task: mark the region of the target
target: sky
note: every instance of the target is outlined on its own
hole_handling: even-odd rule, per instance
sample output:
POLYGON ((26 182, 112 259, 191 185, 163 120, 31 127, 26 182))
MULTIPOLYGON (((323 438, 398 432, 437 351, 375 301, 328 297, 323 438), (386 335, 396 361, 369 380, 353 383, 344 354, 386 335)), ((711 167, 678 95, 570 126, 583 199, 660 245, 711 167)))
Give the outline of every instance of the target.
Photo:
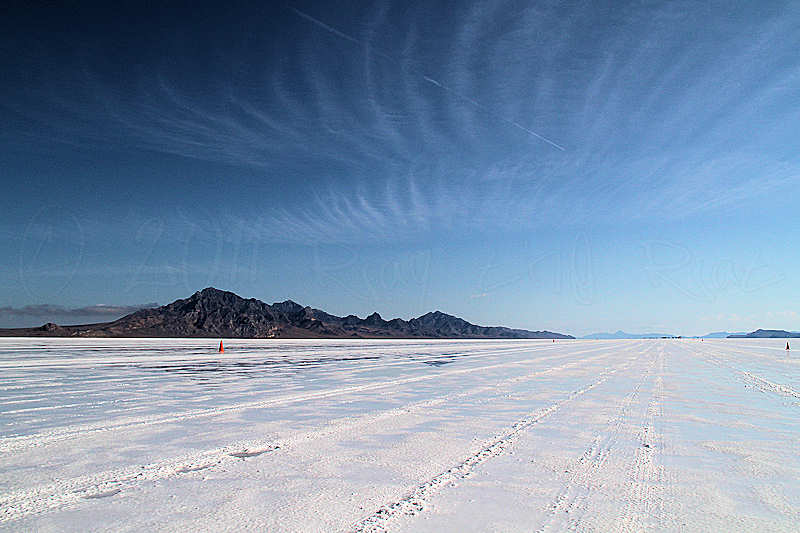
POLYGON ((269 302, 289 299, 334 313, 410 318, 438 308, 476 323, 584 334, 599 331, 661 332, 688 335, 762 328, 800 329, 800 4, 791 1, 545 2, 491 0, 483 2, 168 3, 169 7, 130 3, 10 7, 0 20, 0 182, 0 327, 91 321, 155 302, 165 304, 210 285, 269 302))

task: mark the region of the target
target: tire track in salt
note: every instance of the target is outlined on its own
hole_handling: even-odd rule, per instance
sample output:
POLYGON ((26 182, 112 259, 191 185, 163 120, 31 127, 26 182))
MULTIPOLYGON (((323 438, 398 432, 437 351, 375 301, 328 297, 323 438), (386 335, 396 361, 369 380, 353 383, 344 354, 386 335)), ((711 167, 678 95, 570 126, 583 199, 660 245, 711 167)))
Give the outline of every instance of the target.
MULTIPOLYGON (((0 369, 6 371, 15 369, 50 368, 96 368, 100 366, 115 368, 124 368, 136 364, 161 364, 170 363, 189 364, 207 362, 211 356, 215 362, 233 362, 277 358, 277 362, 287 358, 293 358, 296 363, 312 364, 324 358, 324 362, 333 361, 357 361, 361 358, 346 355, 352 353, 353 346, 341 351, 301 352, 289 352, 289 356, 275 350, 266 350, 262 353, 238 352, 229 347, 225 353, 204 351, 196 353, 172 355, 172 350, 168 353, 149 353, 132 356, 126 355, 107 358, 99 357, 68 357, 56 356, 51 358, 30 361, 13 359, 9 360, 0 360, 0 369)), ((479 348, 474 345, 469 345, 461 351, 448 355, 455 356, 472 356, 486 354, 490 355, 539 349, 556 348, 551 344, 537 343, 533 342, 529 345, 517 344, 510 347, 479 348)), ((408 355, 407 351, 384 351, 381 355, 372 358, 373 360, 408 355)), ((430 353, 418 351, 410 353, 421 357, 434 357, 443 355, 429 347, 430 353)), ((61 378, 40 378, 41 381, 54 381, 61 378)), ((0 386, 4 381, 0 380, 0 386)))
POLYGON ((483 443, 480 448, 461 462, 418 486, 397 501, 384 505, 375 512, 357 522, 348 530, 354 533, 369 532, 383 532, 391 521, 399 516, 418 514, 432 495, 441 488, 466 477, 479 465, 492 458, 500 455, 517 440, 520 435, 535 425, 558 411, 565 405, 607 381, 612 375, 631 366, 632 360, 623 366, 602 372, 595 381, 569 393, 567 397, 555 402, 549 406, 535 411, 514 423, 509 431, 490 441, 483 443))
POLYGON ((741 374, 744 380, 748 381, 761 391, 767 392, 771 392, 800 399, 800 391, 797 391, 790 387, 770 381, 747 371, 733 369, 741 374))
MULTIPOLYGON (((541 346, 535 346, 527 348, 521 347, 491 351, 458 352, 445 355, 441 354, 423 354, 411 360, 392 361, 381 364, 372 364, 362 365, 357 368, 347 369, 348 374, 353 377, 360 373, 371 372, 397 366, 416 366, 423 362, 423 359, 440 358, 469 358, 468 361, 473 361, 480 358, 501 356, 527 352, 534 353, 552 351, 555 347, 551 345, 541 346)), ((52 401, 54 397, 74 395, 75 391, 71 389, 46 393, 42 393, 20 400, 6 401, 0 398, 0 414, 13 414, 25 411, 20 410, 10 411, 3 411, 3 408, 12 403, 26 402, 31 403, 45 399, 52 401)), ((150 377, 142 379, 135 377, 129 378, 116 378, 95 382, 96 385, 105 385, 117 381, 127 384, 135 382, 138 387, 143 383, 159 383, 158 378, 150 377)), ((30 410, 42 411, 64 409, 62 405, 36 407, 30 410)), ((92 406, 100 404, 97 402, 78 404, 70 404, 69 407, 92 406)), ((144 397, 140 390, 138 395, 125 401, 135 401, 144 397)), ((562 353, 557 355, 543 358, 542 361, 565 356, 562 353)), ((246 395, 253 396, 260 394, 260 391, 252 391, 246 395)), ((109 399, 100 403, 110 403, 109 399)), ((97 392, 95 389, 87 392, 97 392)), ((358 362, 358 358, 352 360, 358 362)), ((338 358, 337 362, 343 360, 338 358)), ((108 390, 107 386, 104 390, 108 390)))
MULTIPOLYGON (((757 526, 749 525, 749 530, 777 530, 795 531, 800 515, 783 493, 785 484, 770 478, 774 467, 770 466, 765 469, 756 461, 746 463, 741 460, 756 455, 757 450, 744 448, 728 447, 725 442, 712 442, 704 442, 700 445, 713 452, 729 454, 741 459, 734 463, 730 475, 746 480, 742 489, 747 492, 751 499, 770 510, 769 516, 774 522, 760 520, 757 526), (785 524, 792 524, 796 527, 786 527, 785 524), (781 524, 780 517, 787 521, 781 524)), ((730 364, 724 352, 713 353, 695 348, 690 352, 699 356, 702 361, 722 369, 731 371, 748 389, 794 398, 800 398, 798 391, 785 385, 779 384, 730 364)), ((742 527, 740 519, 732 519, 732 515, 712 509, 707 511, 715 522, 713 529, 731 529, 737 526, 742 527)), ((680 502, 680 496, 685 496, 685 492, 673 499, 680 502)), ((800 406, 799 402, 793 401, 791 405, 800 406)), ((729 350, 735 353, 745 353, 739 350, 729 350)), ((674 489, 677 484, 673 482, 669 487, 674 489)))
POLYGON ((663 449, 663 437, 659 429, 663 412, 664 397, 663 378, 665 371, 665 354, 662 346, 659 356, 659 370, 648 407, 644 423, 638 434, 639 445, 635 450, 634 464, 626 483, 625 505, 621 514, 617 521, 620 531, 633 533, 650 530, 662 530, 667 529, 664 488, 667 483, 664 466, 656 463, 656 454, 663 449))
MULTIPOLYGON (((20 452, 33 447, 37 447, 76 437, 121 429, 128 429, 220 415, 250 409, 258 409, 299 402, 333 397, 348 393, 370 391, 395 386, 432 380, 450 376, 462 375, 494 369, 545 361, 549 359, 565 356, 564 353, 548 358, 535 358, 441 372, 359 385, 354 385, 296 395, 273 398, 265 400, 246 402, 228 406, 199 409, 173 415, 162 416, 154 415, 126 420, 120 420, 110 423, 101 423, 67 427, 31 435, 7 437, 0 440, 0 455, 20 452)), ((605 350, 608 347, 599 347, 570 353, 566 356, 571 356, 605 350)))
MULTIPOLYGON (((17 399, 8 401, 0 398, 0 414, 17 414, 25 412, 58 410, 67 408, 86 407, 93 408, 99 405, 123 402, 134 402, 143 399, 148 389, 144 389, 131 398, 78 403, 38 406, 30 408, 16 408, 12 410, 3 410, 6 406, 22 403, 34 403, 45 399, 52 402, 54 398, 75 395, 76 391, 72 389, 65 390, 28 396, 24 399, 17 399)), ((552 347, 550 344, 542 347, 505 349, 494 351, 457 352, 448 355, 436 354, 424 354, 412 360, 394 361, 385 362, 381 364, 362 364, 359 368, 347 369, 348 374, 353 377, 360 373, 371 372, 401 365, 419 365, 423 359, 458 357, 470 357, 469 361, 485 357, 493 357, 526 352, 539 352, 552 347)), ((116 378, 96 381, 95 385, 105 385, 115 382, 122 382, 127 384, 135 381, 137 385, 155 383, 159 382, 158 377, 149 377, 142 379, 133 376, 129 378, 116 378)), ((363 362, 358 358, 345 359, 339 358, 330 360, 334 362, 348 361, 363 362)), ((260 391, 252 391, 245 396, 254 396, 260 394, 260 391)), ((229 361, 237 361, 235 357, 228 356, 229 361)), ((199 361, 208 361, 207 355, 199 361)), ((97 390, 87 390, 93 393, 97 390)), ((550 358, 542 358, 546 360, 550 358)))
MULTIPOLYGON (((778 361, 773 357, 779 354, 786 355, 786 349, 782 346, 778 347, 752 344, 751 345, 725 342, 723 345, 728 352, 737 353, 753 357, 767 359, 773 362, 778 361), (762 350, 768 350, 778 352, 772 356, 758 352, 762 350), (730 347, 736 347, 741 349, 737 350, 730 347)), ((780 361, 784 363, 800 364, 800 359, 792 359, 784 358, 780 361)), ((774 338, 768 340, 783 340, 789 342, 791 338, 774 338)), ((719 342, 713 342, 709 345, 718 348, 720 344, 719 342)))
MULTIPOLYGON (((368 363, 358 358, 342 358, 332 359, 333 362, 350 361, 356 362, 360 365, 346 370, 352 375, 399 366, 412 366, 419 365, 425 359, 437 358, 441 359, 454 358, 471 361, 487 357, 494 357, 526 352, 535 353, 552 351, 557 348, 564 347, 549 345, 532 345, 528 347, 516 347, 508 349, 455 352, 446 354, 438 353, 421 353, 410 354, 413 358, 393 361, 385 361, 380 364, 368 363)), ((159 378, 151 375, 137 376, 131 376, 100 379, 85 379, 80 381, 81 385, 92 384, 92 388, 84 390, 66 389, 61 391, 41 392, 31 395, 26 395, 24 401, 34 401, 38 398, 52 399, 55 395, 68 395, 80 392, 95 392, 109 389, 108 385, 114 384, 113 387, 118 387, 118 383, 138 387, 142 390, 147 391, 142 385, 159 384, 159 378)), ((67 382, 61 381, 46 385, 38 385, 35 380, 28 379, 24 385, 12 385, 16 389, 23 389, 32 387, 38 389, 70 386, 67 382)), ((278 367, 287 367, 291 366, 289 362, 279 361, 273 366, 278 367)), ((196 362, 209 362, 208 353, 201 359, 196 362)), ((0 402, 0 410, 7 403, 4 398, 0 402)), ((232 362, 237 360, 235 356, 230 356, 226 359, 232 362)), ((393 357, 401 357, 408 354, 389 354, 393 357)), ((564 355, 561 354, 541 359, 543 360, 564 355)), ((15 382, 25 378, 23 376, 15 378, 15 382)), ((250 355, 243 361, 256 358, 250 355)), ((137 368, 144 368, 132 365, 137 368)))
MULTIPOLYGON (((184 364, 201 364, 211 361, 216 362, 233 363, 238 361, 247 362, 263 362, 265 355, 276 357, 274 353, 258 355, 247 354, 243 356, 229 350, 221 357, 217 357, 218 353, 187 357, 177 356, 151 361, 155 356, 149 356, 144 359, 131 358, 111 364, 98 358, 82 360, 69 359, 54 365, 60 368, 78 369, 87 368, 79 363, 85 362, 88 367, 106 366, 113 369, 128 369, 153 370, 147 364, 160 364, 172 362, 184 364)), ((392 366, 418 364, 422 358, 448 357, 460 357, 473 359, 527 351, 538 352, 556 347, 549 345, 533 344, 528 347, 516 347, 488 350, 475 350, 456 352, 446 355, 435 352, 410 354, 418 357, 411 360, 391 361, 380 364, 364 365, 365 361, 360 358, 333 357, 324 362, 356 362, 367 369, 354 368, 353 371, 368 371, 392 366)), ((0 390, 34 388, 40 389, 69 386, 70 382, 63 381, 61 377, 31 379, 22 374, 14 377, 12 381, 0 379, 0 390), (21 379, 26 379, 26 383, 22 385, 7 383, 16 383, 21 379)), ((120 383, 150 384, 159 380, 158 376, 143 374, 99 379, 89 378, 81 380, 81 384, 91 383, 94 389, 107 384, 120 383)), ((316 361, 322 358, 321 354, 309 353, 305 354, 292 354, 288 358, 270 360, 275 367, 316 361)), ((409 354, 401 352, 391 352, 380 357, 402 357, 409 354)), ((17 365, 24 370, 48 365, 17 365)), ((0 363, 0 370, 8 370, 7 366, 0 363)))
MULTIPOLYGON (((350 373, 368 372, 398 365, 415 365, 425 358, 460 357, 471 361, 479 358, 524 352, 540 352, 549 351, 556 347, 549 344, 532 343, 527 346, 516 344, 510 348, 500 347, 489 349, 468 344, 461 350, 446 355, 429 348, 430 353, 418 350, 413 353, 397 350, 381 353, 382 364, 368 364, 359 358, 349 358, 341 356, 325 361, 354 361, 361 364, 350 369, 350 373), (387 362, 382 358, 387 357, 401 358, 409 355, 416 356, 411 359, 396 360, 387 362)), ((61 395, 69 395, 75 391, 68 386, 75 384, 59 378, 32 378, 28 375, 22 374, 9 377, 7 361, 0 361, 0 366, 6 379, 0 379, 0 412, 5 404, 2 392, 35 389, 41 391, 32 396, 26 395, 25 398, 38 396, 50 400, 61 395), (19 380, 24 380, 25 384, 19 384, 19 380), (44 389, 56 389, 50 391, 44 389)), ((158 376, 151 374, 131 374, 121 377, 87 378, 77 381, 82 385, 92 384, 92 392, 115 390, 119 383, 128 386, 149 388, 162 382, 158 376)), ((153 354, 143 358, 129 357, 124 358, 125 364, 105 365, 112 369, 129 369, 148 370, 142 365, 156 357, 163 357, 164 354, 153 354)), ((241 359, 245 362, 263 361, 264 355, 277 356, 273 349, 267 354, 242 354, 226 352, 221 358, 222 362, 232 363, 241 359)), ((152 364, 165 361, 202 364, 209 361, 210 354, 204 353, 198 355, 178 356, 152 361, 152 364)), ((291 354, 301 363, 311 358, 318 361, 322 356, 317 352, 308 352, 299 354, 291 354)), ((288 361, 280 359, 274 361, 270 368, 287 368, 291 366, 288 361)), ((94 361, 93 368, 104 363, 102 359, 96 357, 89 359, 78 359, 78 363, 94 361)), ((73 369, 78 367, 69 364, 76 359, 68 359, 57 366, 73 369)), ((23 370, 29 368, 24 364, 18 364, 23 370)), ((215 362, 220 359, 215 352, 214 357, 215 362)))
POLYGON ((769 392, 800 399, 800 392, 786 385, 776 383, 748 371, 740 369, 729 364, 725 360, 719 356, 706 351, 702 351, 695 349, 694 352, 713 364, 721 368, 726 368, 738 375, 741 380, 759 390, 763 392, 769 392))
MULTIPOLYGON (((112 403, 133 403, 144 400, 151 389, 141 388, 134 391, 127 390, 123 391, 130 397, 110 400, 95 400, 87 402, 28 407, 15 407, 23 403, 33 404, 44 401, 53 402, 54 398, 72 398, 76 396, 78 391, 71 389, 27 396, 23 399, 8 400, 4 398, 0 400, 0 415, 17 414, 36 411, 44 412, 55 411, 68 408, 73 409, 82 407, 93 409, 100 405, 112 403), (12 406, 12 410, 3 410, 12 406)), ((509 354, 529 352, 535 353, 552 351, 555 346, 549 344, 526 347, 515 346, 514 348, 493 351, 481 350, 458 352, 447 354, 436 353, 426 354, 416 354, 412 360, 391 361, 384 364, 375 364, 363 365, 347 370, 350 377, 356 377, 357 373, 371 372, 401 365, 408 366, 419 365, 425 359, 438 358, 469 357, 469 362, 479 358, 503 356, 509 354)), ((134 381, 137 387, 144 383, 158 383, 157 378, 149 378, 145 380, 124 378, 118 378, 111 380, 105 380, 101 382, 105 389, 82 391, 103 397, 100 391, 109 391, 107 384, 113 381, 121 381, 127 385, 134 381)), ((240 396, 240 401, 249 396, 256 396, 263 393, 258 390, 254 390, 240 396)), ((126 409, 115 409, 104 413, 109 414, 113 412, 125 413, 126 409)), ((543 357, 543 361, 564 356, 560 354, 555 356, 543 357)), ((73 419, 79 420, 80 416, 74 416, 73 419)), ((6 438, 13 438, 18 436, 14 435, 6 438)), ((0 454, 3 447, 0 443, 0 454)), ((14 422, 8 426, 19 424, 14 422)))
POLYGON ((603 431, 595 437, 589 446, 569 470, 570 475, 557 495, 548 507, 548 511, 542 525, 537 529, 537 533, 546 533, 550 531, 575 530, 580 529, 582 520, 588 510, 589 505, 596 483, 595 479, 605 465, 626 425, 631 411, 644 385, 649 379, 655 365, 655 359, 651 359, 641 378, 630 392, 620 401, 615 414, 609 421, 603 431), (565 519, 567 523, 558 523, 565 519))
POLYGON ((516 384, 535 379, 541 376, 606 358, 607 354, 601 354, 546 369, 508 378, 497 382, 457 393, 453 393, 376 413, 371 413, 357 417, 345 417, 331 421, 321 428, 281 439, 256 439, 236 442, 221 447, 142 466, 126 467, 70 479, 15 492, 0 496, 0 522, 8 522, 78 504, 84 499, 97 499, 113 496, 144 482, 160 481, 181 475, 216 468, 223 468, 229 464, 278 450, 287 449, 322 438, 327 438, 378 422, 418 412, 422 412, 433 407, 488 391, 496 391, 495 398, 503 398, 507 389, 516 384))

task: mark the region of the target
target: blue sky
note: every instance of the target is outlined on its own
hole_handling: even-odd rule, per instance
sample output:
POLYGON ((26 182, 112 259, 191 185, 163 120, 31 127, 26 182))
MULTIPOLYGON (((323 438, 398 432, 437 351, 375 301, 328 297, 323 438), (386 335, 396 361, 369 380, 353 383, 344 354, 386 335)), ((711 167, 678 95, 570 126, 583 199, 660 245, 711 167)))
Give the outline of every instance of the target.
POLYGON ((410 317, 437 308, 475 322, 583 334, 601 330, 660 331, 689 334, 770 327, 800 330, 798 263, 800 159, 800 6, 795 2, 394 2, 212 5, 190 4, 144 10, 138 5, 19 9, 3 19, 0 45, 5 82, 0 89, 0 164, 4 194, 0 198, 0 327, 43 322, 45 317, 15 314, 15 309, 39 303, 79 309, 99 304, 121 306, 170 301, 211 285, 271 302, 288 298, 335 313, 410 317))

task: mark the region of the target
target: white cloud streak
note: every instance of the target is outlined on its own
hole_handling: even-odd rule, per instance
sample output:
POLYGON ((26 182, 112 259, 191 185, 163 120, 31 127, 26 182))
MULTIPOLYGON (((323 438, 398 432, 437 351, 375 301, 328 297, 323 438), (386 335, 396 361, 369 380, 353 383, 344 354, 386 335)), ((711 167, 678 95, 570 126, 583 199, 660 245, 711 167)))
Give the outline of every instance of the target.
POLYGON ((797 188, 800 183, 800 160, 789 139, 796 138, 800 112, 792 102, 800 73, 796 8, 789 3, 750 17, 741 6, 724 17, 713 17, 715 7, 689 3, 595 11, 590 4, 564 8, 555 2, 510 9, 510 2, 498 0, 453 10, 453 27, 443 27, 433 6, 398 7, 386 1, 344 23, 331 12, 316 14, 289 7, 299 33, 294 42, 274 42, 259 33, 257 21, 242 31, 242 43, 218 43, 219 58, 208 58, 208 69, 218 82, 188 84, 171 65, 184 60, 175 50, 165 50, 165 64, 135 71, 126 82, 109 81, 89 62, 76 79, 74 64, 45 75, 25 94, 8 94, 2 105, 38 123, 34 136, 44 131, 65 143, 149 150, 197 160, 219 162, 263 174, 266 184, 293 174, 303 178, 291 193, 266 195, 247 212, 230 212, 230 220, 268 242, 373 242, 415 239, 435 231, 502 231, 591 222, 674 219, 742 205, 756 197, 797 188), (245 75, 236 69, 245 61, 245 75))

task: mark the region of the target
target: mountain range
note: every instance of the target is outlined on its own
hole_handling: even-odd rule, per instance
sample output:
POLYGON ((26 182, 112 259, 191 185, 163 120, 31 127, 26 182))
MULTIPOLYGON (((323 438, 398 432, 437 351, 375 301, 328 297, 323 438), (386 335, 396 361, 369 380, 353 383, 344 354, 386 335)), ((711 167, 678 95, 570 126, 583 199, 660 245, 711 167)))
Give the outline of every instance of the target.
POLYGON ((601 333, 595 333, 581 337, 581 339, 646 339, 651 338, 672 337, 675 335, 662 333, 651 333, 639 334, 629 333, 619 330, 614 333, 609 333, 605 332, 601 333))
POLYGON ((791 332, 783 330, 771 330, 759 329, 749 333, 735 334, 730 335, 726 338, 800 338, 800 332, 791 332))
MULTIPOLYGON (((800 337, 800 332, 790 332, 782 330, 766 330, 760 329, 751 333, 741 332, 714 332, 692 338, 706 338, 710 339, 733 338, 772 338, 795 337, 800 337)), ((614 333, 595 333, 580 337, 580 339, 647 339, 667 337, 676 337, 672 334, 660 333, 646 333, 642 334, 630 333, 619 330, 614 333)))
POLYGON ((190 337, 255 338, 492 338, 523 339, 572 339, 572 336, 548 331, 532 331, 495 326, 491 327, 475 325, 460 318, 437 311, 408 320, 398 319, 385 320, 376 312, 363 319, 353 315, 340 317, 287 300, 269 305, 255 298, 245 299, 231 292, 209 287, 190 296, 160 307, 139 310, 111 322, 91 324, 62 326, 52 323, 32 328, 0 329, 0 336, 110 337, 190 337))
POLYGON ((732 332, 722 331, 720 332, 714 332, 701 336, 701 338, 715 339, 732 337, 747 334, 744 332, 732 332))

